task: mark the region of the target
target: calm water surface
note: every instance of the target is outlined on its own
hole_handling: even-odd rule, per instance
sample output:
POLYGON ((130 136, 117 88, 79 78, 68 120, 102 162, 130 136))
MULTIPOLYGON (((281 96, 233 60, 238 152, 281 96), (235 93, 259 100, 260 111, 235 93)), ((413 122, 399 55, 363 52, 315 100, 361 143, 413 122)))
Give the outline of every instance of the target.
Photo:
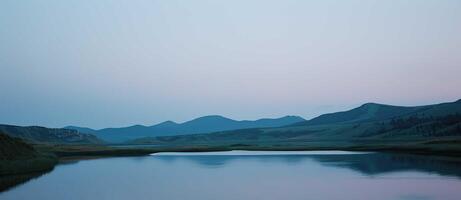
POLYGON ((105 199, 109 200, 124 199, 187 200, 252 200, 256 199, 317 200, 332 200, 336 199, 355 200, 430 200, 434 199, 447 200, 461 200, 461 162, 455 159, 395 154, 374 153, 326 152, 252 152, 234 151, 215 153, 165 153, 142 157, 114 158, 81 161, 57 166, 53 171, 11 189, 0 194, 0 200, 42 199, 47 200, 60 200, 105 199))

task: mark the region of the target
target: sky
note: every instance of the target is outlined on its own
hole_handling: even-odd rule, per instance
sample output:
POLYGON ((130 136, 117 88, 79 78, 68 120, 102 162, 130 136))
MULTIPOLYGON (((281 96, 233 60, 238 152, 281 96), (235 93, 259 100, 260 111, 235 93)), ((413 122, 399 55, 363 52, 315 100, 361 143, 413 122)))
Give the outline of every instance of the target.
POLYGON ((367 102, 373 102, 396 105, 420 105, 454 101, 461 98, 461 0, 293 0, 232 0, 227 1, 183 0, 68 0, 1 0, 0 8, 0 123, 7 124, 58 127, 73 125, 95 128, 118 127, 136 124, 151 125, 167 120, 182 122, 205 115, 221 115, 235 119, 254 119, 298 115, 308 119, 324 113, 349 109, 367 102))

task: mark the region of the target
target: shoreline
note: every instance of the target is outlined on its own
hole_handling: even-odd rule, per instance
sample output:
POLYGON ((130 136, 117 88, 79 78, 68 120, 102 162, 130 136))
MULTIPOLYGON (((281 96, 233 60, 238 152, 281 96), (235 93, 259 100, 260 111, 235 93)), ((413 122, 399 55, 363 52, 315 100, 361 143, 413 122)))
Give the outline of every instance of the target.
POLYGON ((89 160, 120 157, 138 157, 154 155, 157 153, 184 153, 188 152, 193 153, 224 152, 237 151, 260 151, 283 152, 279 155, 293 151, 347 151, 357 153, 388 153, 406 155, 415 155, 427 157, 435 157, 446 160, 457 160, 461 159, 461 151, 455 150, 437 149, 425 147, 418 147, 409 145, 403 146, 380 146, 376 145, 368 146, 347 146, 336 147, 318 146, 314 147, 310 146, 289 146, 285 145, 277 146, 254 146, 250 145, 238 146, 227 145, 217 146, 204 145, 184 146, 168 146, 144 148, 132 147, 116 148, 107 146, 83 145, 40 145, 36 147, 44 158, 52 159, 44 165, 43 163, 21 163, 25 160, 13 160, 17 165, 9 165, 11 169, 3 168, 0 177, 0 192, 15 187, 44 174, 52 172, 57 165, 64 165, 85 160, 89 160), (17 168, 18 164, 23 167, 17 168))
MULTIPOLYGON (((72 162, 82 160, 116 157, 128 157, 145 156, 157 153, 205 152, 245 151, 278 151, 282 152, 295 151, 340 151, 363 152, 397 153, 402 154, 409 154, 429 156, 437 156, 461 158, 461 150, 431 148, 427 146, 409 145, 367 145, 329 146, 307 146, 301 145, 297 146, 283 145, 276 146, 268 145, 241 145, 237 146, 233 145, 204 145, 182 146, 180 145, 168 146, 139 147, 127 145, 121 148, 105 145, 39 145, 35 147, 46 155, 55 155, 53 156, 43 156, 49 161, 45 167, 41 166, 37 167, 33 164, 23 168, 11 168, 5 167, 0 176, 18 175, 52 170, 56 165, 68 162, 72 162)), ((14 160, 9 162, 23 164, 24 160, 14 160)))

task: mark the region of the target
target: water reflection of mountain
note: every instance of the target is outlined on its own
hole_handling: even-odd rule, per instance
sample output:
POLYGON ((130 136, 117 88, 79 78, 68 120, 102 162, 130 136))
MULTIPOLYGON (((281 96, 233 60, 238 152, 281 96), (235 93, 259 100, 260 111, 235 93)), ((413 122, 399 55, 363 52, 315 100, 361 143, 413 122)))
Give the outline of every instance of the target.
POLYGON ((306 155, 169 155, 165 156, 161 155, 162 156, 155 156, 156 158, 166 162, 173 162, 181 160, 189 161, 209 168, 214 168, 218 167, 223 166, 231 162, 238 160, 256 160, 260 162, 283 162, 287 164, 297 164, 301 162, 307 158, 306 155))
POLYGON ((39 177, 51 171, 46 171, 48 172, 41 172, 25 174, 13 175, 4 176, 0 176, 0 192, 6 191, 14 187, 18 186, 27 182, 31 180, 39 177))
POLYGON ((384 173, 408 171, 413 171, 433 173, 445 176, 455 176, 461 179, 461 159, 449 157, 441 157, 418 155, 387 153, 374 153, 370 154, 339 155, 313 156, 309 156, 326 166, 330 166, 343 167, 351 169, 367 175, 378 175, 384 173))
POLYGON ((433 173, 445 176, 453 176, 461 178, 461 158, 428 156, 420 155, 399 154, 393 153, 370 153, 368 154, 353 154, 331 155, 204 155, 184 156, 180 155, 170 156, 156 156, 156 158, 166 162, 173 162, 183 160, 196 163, 209 168, 218 168, 236 160, 256 160, 262 162, 281 162, 292 165, 300 164, 307 159, 316 161, 325 166, 347 168, 371 176, 385 173, 409 171, 415 171, 420 172, 433 173))

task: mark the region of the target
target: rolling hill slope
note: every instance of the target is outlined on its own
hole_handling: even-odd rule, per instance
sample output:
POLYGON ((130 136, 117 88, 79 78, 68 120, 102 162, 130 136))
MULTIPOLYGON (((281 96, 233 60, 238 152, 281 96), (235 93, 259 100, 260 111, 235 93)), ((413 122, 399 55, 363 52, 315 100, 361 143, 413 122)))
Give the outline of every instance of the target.
POLYGON ((317 125, 328 124, 351 123, 356 123, 376 121, 383 120, 391 118, 410 114, 423 111, 432 107, 430 106, 422 106, 412 107, 394 106, 381 104, 371 103, 366 103, 366 104, 348 111, 326 114, 320 116, 307 121, 298 123, 293 126, 302 126, 317 125))

